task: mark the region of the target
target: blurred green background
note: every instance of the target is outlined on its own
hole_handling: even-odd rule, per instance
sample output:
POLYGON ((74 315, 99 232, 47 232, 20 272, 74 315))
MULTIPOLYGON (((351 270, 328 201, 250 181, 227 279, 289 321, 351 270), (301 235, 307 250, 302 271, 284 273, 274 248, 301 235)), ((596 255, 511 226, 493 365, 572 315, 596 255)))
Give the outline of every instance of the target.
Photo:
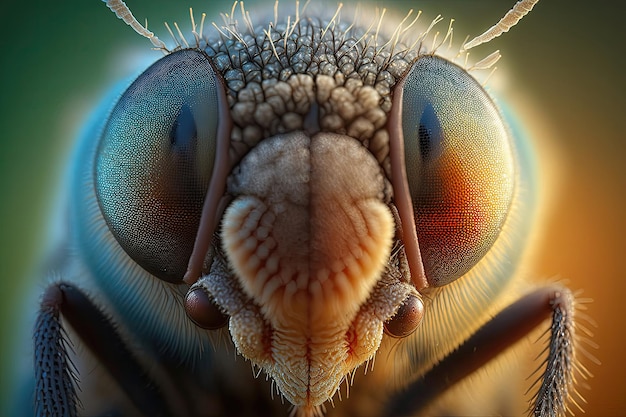
MULTIPOLYGON (((592 390, 585 393, 588 416, 624 415, 626 409, 624 344, 626 303, 621 299, 626 289, 626 202, 626 83, 624 73, 623 3, 608 1, 587 4, 577 1, 543 0, 517 28, 474 53, 483 56, 498 48, 505 54, 498 71, 504 81, 493 81, 531 133, 539 151, 544 202, 539 230, 541 238, 535 243, 536 262, 527 267, 538 278, 564 277, 574 289, 584 288, 584 295, 595 300, 588 311, 598 324, 595 340, 601 347, 596 353, 603 365, 590 367, 596 376, 591 382, 592 390)), ((16 317, 22 309, 24 294, 33 289, 37 263, 44 248, 49 219, 74 138, 89 110, 112 82, 136 73, 140 55, 162 56, 111 14, 100 0, 79 0, 60 2, 37 0, 28 2, 6 1, 0 6, 2 51, 0 57, 0 142, 0 333, 3 347, 0 362, 0 402, 13 382, 6 371, 12 358, 7 346, 21 329, 16 317)), ((429 20, 439 13, 455 20, 456 36, 475 35, 495 23, 514 1, 387 1, 379 3, 402 13, 410 8, 422 9, 429 20)), ((233 2, 138 0, 127 2, 140 21, 147 18, 152 29, 168 42, 162 22, 176 20, 188 28, 188 6, 215 17, 215 10, 228 11, 233 2)), ((265 11, 271 8, 274 0, 266 0, 265 11)))

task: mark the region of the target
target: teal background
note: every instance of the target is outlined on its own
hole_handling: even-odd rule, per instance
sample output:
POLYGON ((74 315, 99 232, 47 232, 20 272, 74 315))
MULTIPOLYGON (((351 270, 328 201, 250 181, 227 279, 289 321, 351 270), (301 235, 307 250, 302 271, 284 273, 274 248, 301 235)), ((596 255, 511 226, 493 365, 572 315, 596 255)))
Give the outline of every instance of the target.
MULTIPOLYGON (((541 169, 540 182, 545 175, 543 219, 538 226, 542 238, 535 243, 536 261, 527 267, 537 278, 568 278, 572 289, 585 288, 584 296, 595 299, 588 312, 598 324, 595 340, 601 348, 595 353, 603 365, 591 365, 593 390, 586 392, 588 416, 623 415, 626 405, 622 384, 626 377, 626 361, 623 357, 626 275, 624 266, 626 243, 626 145, 625 128, 626 110, 622 20, 624 13, 622 3, 609 1, 589 3, 561 0, 543 0, 534 11, 509 33, 476 51, 481 56, 499 48, 504 55, 498 70, 509 75, 503 96, 532 134, 538 147, 541 169)), ((31 331, 20 327, 17 317, 23 306, 24 294, 43 287, 34 283, 56 197, 61 189, 61 180, 75 136, 89 111, 112 83, 137 72, 139 53, 158 58, 160 53, 150 51, 150 43, 132 32, 98 0, 54 2, 37 0, 28 2, 6 1, 0 6, 0 210, 0 330, 2 350, 0 357, 0 401, 5 402, 13 379, 7 371, 14 354, 8 347, 18 332, 31 331)), ((423 9, 427 20, 438 14, 455 18, 456 36, 475 35, 495 23, 514 1, 456 1, 387 1, 378 3, 402 12, 410 8, 423 9)), ((188 29, 188 7, 218 19, 212 8, 228 12, 233 2, 129 0, 128 5, 141 22, 147 17, 151 29, 170 42, 161 22, 176 20, 188 29)), ((270 11, 274 0, 268 0, 264 9, 270 11)), ((245 2, 252 9, 255 1, 245 2)))

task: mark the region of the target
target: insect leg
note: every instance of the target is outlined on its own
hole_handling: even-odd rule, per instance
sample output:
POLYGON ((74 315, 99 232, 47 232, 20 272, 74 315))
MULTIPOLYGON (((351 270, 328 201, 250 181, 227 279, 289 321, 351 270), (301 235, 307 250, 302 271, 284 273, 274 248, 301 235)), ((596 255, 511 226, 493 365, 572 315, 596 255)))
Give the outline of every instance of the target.
POLYGON ((36 380, 35 395, 35 416, 77 416, 78 397, 76 391, 78 377, 70 358, 71 343, 61 323, 60 314, 69 323, 85 344, 105 367, 139 410, 145 415, 156 416, 168 415, 168 406, 147 373, 128 348, 110 319, 80 290, 71 284, 65 283, 56 283, 47 288, 43 296, 33 335, 35 349, 34 362, 36 380))
POLYGON ((534 416, 548 417, 565 415, 574 373, 574 299, 569 289, 555 285, 540 288, 526 295, 500 312, 453 352, 432 368, 427 374, 413 382, 390 398, 386 408, 387 416, 401 416, 410 415, 423 408, 449 388, 483 366, 510 347, 551 316, 552 320, 546 368, 540 379, 541 385, 533 400, 531 412, 534 416))

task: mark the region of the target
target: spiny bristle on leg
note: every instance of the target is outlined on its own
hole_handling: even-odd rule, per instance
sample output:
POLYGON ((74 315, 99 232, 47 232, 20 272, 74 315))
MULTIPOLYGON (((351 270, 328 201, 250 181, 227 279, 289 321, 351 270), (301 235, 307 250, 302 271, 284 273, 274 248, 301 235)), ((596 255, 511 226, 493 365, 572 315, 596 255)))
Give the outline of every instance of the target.
POLYGON ((561 416, 574 413, 572 406, 584 413, 581 403, 586 402, 579 388, 589 386, 583 382, 594 376, 581 361, 582 356, 594 363, 599 364, 598 360, 585 347, 597 348, 596 344, 589 339, 594 335, 583 323, 585 321, 593 326, 594 322, 581 310, 586 310, 586 306, 591 300, 576 297, 579 293, 573 294, 568 291, 564 290, 552 301, 553 310, 551 327, 547 330, 540 339, 546 343, 546 347, 538 357, 546 355, 533 374, 537 377, 527 392, 537 391, 530 400, 528 414, 535 416, 561 416))

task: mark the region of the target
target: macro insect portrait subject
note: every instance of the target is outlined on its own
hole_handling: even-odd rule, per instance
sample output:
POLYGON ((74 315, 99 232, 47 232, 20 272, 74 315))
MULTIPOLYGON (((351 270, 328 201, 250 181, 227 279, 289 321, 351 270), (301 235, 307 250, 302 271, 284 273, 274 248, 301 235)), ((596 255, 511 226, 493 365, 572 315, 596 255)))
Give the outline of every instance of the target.
MULTIPOLYGON (((582 302, 561 284, 525 286, 516 274, 533 216, 533 183, 528 146, 516 135, 500 108, 472 73, 491 70, 501 55, 496 51, 469 65, 467 51, 513 28, 537 1, 522 1, 483 34, 453 47, 453 22, 426 21, 414 10, 395 20, 383 10, 311 3, 271 4, 267 11, 251 13, 238 1, 216 19, 190 13, 191 32, 173 25, 171 47, 138 22, 123 2, 108 1, 109 8, 164 55, 95 114, 78 145, 65 218, 66 233, 55 250, 33 330, 33 412, 39 416, 103 416, 320 415, 519 414, 518 391, 497 390, 472 404, 455 385, 493 361, 520 340, 543 325, 545 351, 520 382, 530 375, 528 413, 539 416, 559 416, 582 409, 577 383, 589 377, 578 356, 584 355, 585 327, 576 322, 582 302)), ((492 384, 511 384, 510 377, 492 384)))

